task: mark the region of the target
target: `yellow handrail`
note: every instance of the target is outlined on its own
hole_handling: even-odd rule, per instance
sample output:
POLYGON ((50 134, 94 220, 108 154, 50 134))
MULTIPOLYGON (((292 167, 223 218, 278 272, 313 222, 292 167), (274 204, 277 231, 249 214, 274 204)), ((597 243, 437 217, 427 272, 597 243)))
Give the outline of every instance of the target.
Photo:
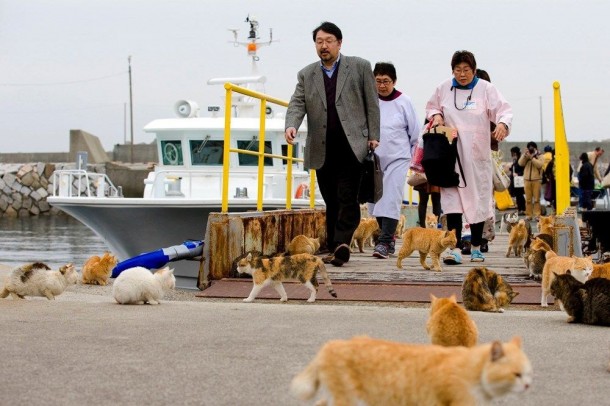
POLYGON ((553 84, 554 92, 554 110, 555 132, 555 154, 554 163, 555 167, 556 209, 558 214, 562 214, 566 208, 570 207, 570 176, 569 172, 570 166, 570 155, 565 130, 559 82, 555 81, 553 84))
MULTIPOLYGON (((221 209, 222 213, 228 212, 229 167, 229 153, 232 152, 258 156, 257 185, 258 185, 257 202, 257 211, 263 211, 263 194, 264 160, 267 157, 278 159, 283 159, 287 161, 286 200, 286 209, 291 209, 292 203, 292 170, 293 162, 303 162, 303 159, 293 157, 293 145, 287 144, 287 156, 264 153, 265 142, 266 108, 268 102, 287 107, 288 102, 273 97, 262 93, 238 86, 228 82, 224 86, 226 90, 225 109, 225 119, 223 161, 222 202, 221 209), (258 139, 259 145, 258 152, 234 148, 230 148, 231 122, 231 114, 232 108, 231 101, 233 91, 261 100, 260 113, 259 134, 258 139)), ((310 207, 313 208, 315 204, 315 198, 314 194, 315 186, 315 170, 310 170, 310 207)))

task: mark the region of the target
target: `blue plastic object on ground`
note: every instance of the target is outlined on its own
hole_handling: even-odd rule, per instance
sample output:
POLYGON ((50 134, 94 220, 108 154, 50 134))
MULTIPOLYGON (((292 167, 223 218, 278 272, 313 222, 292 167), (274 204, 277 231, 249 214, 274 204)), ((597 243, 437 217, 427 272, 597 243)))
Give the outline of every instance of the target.
POLYGON ((116 278, 124 270, 130 268, 139 266, 149 269, 158 269, 164 267, 167 263, 179 260, 196 257, 202 255, 204 242, 203 240, 186 240, 182 244, 160 249, 150 252, 141 254, 118 263, 113 270, 111 277, 116 278))

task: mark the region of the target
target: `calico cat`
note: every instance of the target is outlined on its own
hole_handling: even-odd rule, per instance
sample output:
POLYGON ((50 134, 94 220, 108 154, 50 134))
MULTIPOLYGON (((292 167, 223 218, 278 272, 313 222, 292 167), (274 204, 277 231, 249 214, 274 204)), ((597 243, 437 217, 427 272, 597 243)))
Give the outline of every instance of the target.
POLYGON ((319 238, 314 238, 308 237, 304 235, 297 235, 292 239, 287 248, 288 255, 292 255, 305 253, 314 255, 320 247, 320 242, 319 238))
POLYGON ((550 288, 550 293, 563 303, 563 309, 569 316, 567 321, 570 323, 579 323, 610 326, 610 280, 603 278, 596 278, 590 279, 583 283, 574 278, 569 270, 564 274, 556 274, 550 288))
POLYGON ((320 399, 316 405, 447 405, 475 405, 488 404, 494 399, 510 393, 523 393, 532 383, 533 370, 528 357, 522 350, 521 338, 516 337, 506 344, 498 341, 473 347, 447 347, 434 345, 408 344, 363 337, 355 337, 349 340, 335 340, 327 342, 319 351, 313 360, 291 382, 291 393, 302 400, 312 399, 318 390, 329 399, 320 399))
POLYGON ((571 270, 571 275, 584 284, 591 274, 593 269, 593 265, 591 256, 583 258, 577 257, 568 257, 558 256, 554 251, 550 250, 545 255, 546 261, 543 269, 541 285, 542 290, 541 303, 541 307, 548 307, 547 297, 550 293, 550 287, 555 275, 564 274, 567 270, 571 270))
POLYGON ((457 304, 455 293, 448 298, 438 298, 431 293, 431 301, 430 316, 427 322, 426 328, 432 344, 447 346, 460 346, 471 347, 477 345, 478 331, 475 323, 469 316, 466 310, 457 304))
POLYGON ((157 270, 154 274, 148 269, 141 267, 133 267, 125 270, 121 272, 114 282, 112 292, 114 299, 120 304, 159 304, 165 293, 170 290, 175 288, 175 277, 173 273, 173 269, 167 267, 157 270))
POLYGON ((603 264, 594 264, 593 266, 593 270, 589 278, 590 279, 597 278, 601 278, 610 279, 610 263, 607 263, 603 264))
POLYGON ((494 312, 504 312, 504 308, 507 307, 518 294, 518 292, 514 292, 510 284, 504 280, 500 275, 493 271, 484 267, 472 268, 465 278, 462 287, 462 300, 464 305, 467 310, 494 312))
POLYGON ((431 269, 438 272, 443 271, 440 262, 440 254, 447 248, 455 248, 457 241, 455 230, 448 231, 426 228, 414 227, 406 231, 403 235, 403 244, 398 254, 397 267, 401 269, 403 259, 410 256, 414 250, 419 251, 420 257, 420 262, 423 268, 427 270, 431 269), (426 258, 429 253, 432 260, 432 269, 426 263, 426 258))
POLYGON ((62 293, 70 285, 76 284, 78 279, 78 275, 74 266, 70 263, 60 267, 59 270, 50 270, 49 266, 43 263, 31 263, 19 267, 12 270, 6 281, 3 289, 0 293, 0 298, 5 298, 10 294, 13 299, 23 299, 27 296, 41 296, 51 300, 62 293))
POLYGON ((537 236, 532 241, 531 245, 524 258, 525 263, 528 270, 530 279, 541 281, 542 277, 543 268, 546 261, 546 252, 551 250, 551 247, 542 239, 537 236))
POLYGON ((93 256, 88 259, 83 266, 82 271, 82 284, 102 285, 106 285, 113 268, 115 267, 118 261, 116 257, 108 252, 105 252, 102 257, 98 256, 93 256))
POLYGON ((529 234, 525 224, 525 220, 521 219, 510 231, 508 246, 506 257, 510 257, 511 248, 513 250, 516 257, 520 257, 521 256, 529 234))
POLYGON ((280 302, 287 302, 287 295, 281 281, 292 279, 297 280, 304 284, 311 292, 308 302, 315 302, 318 285, 317 272, 319 271, 329 292, 334 297, 338 297, 329 278, 323 261, 319 258, 310 254, 300 254, 289 256, 280 256, 267 259, 253 256, 249 254, 238 262, 237 269, 239 273, 246 273, 252 275, 253 283, 253 287, 248 297, 243 300, 245 302, 252 302, 263 288, 268 285, 272 285, 276 291, 280 294, 280 302))
POLYGON ((379 229, 379 225, 375 217, 363 219, 362 218, 360 223, 354 232, 350 246, 350 248, 355 248, 357 243, 360 252, 363 253, 364 252, 363 248, 365 243, 369 243, 369 246, 374 246, 372 239, 374 232, 379 229))
POLYGON ((427 213, 425 219, 425 227, 428 228, 437 229, 438 227, 438 218, 435 214, 431 213, 427 213))

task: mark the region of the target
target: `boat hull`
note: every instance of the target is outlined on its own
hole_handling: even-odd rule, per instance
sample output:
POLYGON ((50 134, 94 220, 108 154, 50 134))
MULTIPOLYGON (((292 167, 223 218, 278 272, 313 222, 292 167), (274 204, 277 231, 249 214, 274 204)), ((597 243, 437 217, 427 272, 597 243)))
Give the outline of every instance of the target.
MULTIPOLYGON (((104 240, 110 251, 121 261, 149 252, 179 244, 186 240, 204 240, 208 216, 212 212, 220 212, 220 202, 193 202, 177 199, 160 199, 152 200, 137 198, 107 198, 103 199, 87 198, 55 198, 49 198, 49 203, 73 217, 85 225, 104 240)), ((170 267, 174 268, 178 287, 196 289, 200 262, 196 260, 183 260, 170 263, 170 267)), ((230 203, 230 212, 252 211, 257 209, 255 201, 249 200, 230 203)), ((267 205, 264 210, 285 209, 285 201, 267 205)), ((299 208, 308 207, 304 201, 292 207, 299 208)), ((91 253, 92 256, 100 253, 91 253)))

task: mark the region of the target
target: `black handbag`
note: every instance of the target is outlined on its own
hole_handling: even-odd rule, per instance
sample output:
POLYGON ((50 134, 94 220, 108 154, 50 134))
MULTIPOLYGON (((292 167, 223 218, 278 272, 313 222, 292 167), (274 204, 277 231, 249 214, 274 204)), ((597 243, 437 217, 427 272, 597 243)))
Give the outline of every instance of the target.
POLYGON ((444 132, 437 132, 437 128, 433 127, 423 134, 424 148, 424 153, 421 163, 424 169, 429 184, 446 188, 460 186, 460 175, 455 170, 456 159, 465 187, 466 183, 457 147, 457 138, 453 137, 451 143, 444 132))
POLYGON ((375 154, 373 150, 370 150, 363 162, 363 170, 359 189, 358 198, 359 203, 375 203, 383 196, 383 172, 380 165, 379 157, 375 154))

